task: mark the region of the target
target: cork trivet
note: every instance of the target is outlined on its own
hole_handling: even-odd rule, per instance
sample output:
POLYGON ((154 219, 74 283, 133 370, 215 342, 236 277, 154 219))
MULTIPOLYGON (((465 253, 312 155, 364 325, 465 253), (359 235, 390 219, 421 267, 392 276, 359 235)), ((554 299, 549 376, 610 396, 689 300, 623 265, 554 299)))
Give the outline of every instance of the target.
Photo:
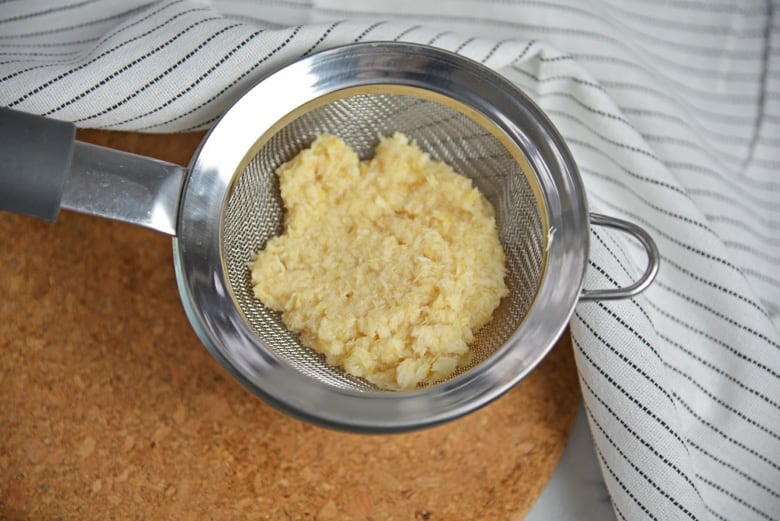
MULTIPOLYGON (((0 296, 0 520, 212 519, 335 520, 521 520, 548 481, 564 448, 580 397, 568 333, 531 375, 504 396, 479 411, 447 424, 415 433, 366 436, 333 431, 296 421, 266 405, 232 379, 211 357, 193 333, 181 307, 174 278, 170 238, 145 229, 64 211, 55 225, 0 212, 0 296)), ((185 164, 202 135, 157 136, 81 131, 81 138, 185 164)))

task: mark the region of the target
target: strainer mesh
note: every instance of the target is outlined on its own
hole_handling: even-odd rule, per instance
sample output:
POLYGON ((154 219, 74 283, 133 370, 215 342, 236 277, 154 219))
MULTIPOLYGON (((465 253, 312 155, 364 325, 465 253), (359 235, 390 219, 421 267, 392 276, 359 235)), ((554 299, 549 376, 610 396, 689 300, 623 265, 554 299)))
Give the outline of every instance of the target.
POLYGON ((446 105, 412 96, 392 94, 361 94, 342 98, 311 109, 278 131, 259 151, 236 180, 230 194, 223 224, 222 251, 228 277, 236 303, 261 343, 278 357, 305 374, 324 383, 345 388, 377 391, 373 385, 327 364, 321 356, 300 344, 296 335, 287 330, 277 313, 266 308, 253 296, 248 265, 254 253, 262 249, 268 239, 282 232, 283 210, 275 169, 310 144, 318 134, 327 132, 341 137, 363 158, 370 157, 380 135, 390 135, 397 131, 404 132, 433 157, 448 163, 457 171, 471 178, 476 186, 495 207, 500 238, 507 258, 507 283, 509 294, 494 313, 493 320, 478 331, 471 346, 474 355, 472 364, 459 372, 476 367, 504 344, 519 327, 531 306, 539 286, 544 263, 546 232, 543 228, 539 207, 530 182, 515 159, 493 135, 466 115, 446 105))

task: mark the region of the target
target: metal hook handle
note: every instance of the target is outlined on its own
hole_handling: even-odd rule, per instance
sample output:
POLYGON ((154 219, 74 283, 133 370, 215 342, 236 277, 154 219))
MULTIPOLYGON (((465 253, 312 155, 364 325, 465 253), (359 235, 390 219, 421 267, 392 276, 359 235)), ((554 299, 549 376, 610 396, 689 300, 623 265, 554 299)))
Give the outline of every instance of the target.
POLYGON ((634 297, 646 289, 653 281, 659 269, 660 257, 658 249, 654 241, 647 231, 635 224, 617 218, 596 213, 590 213, 590 224, 614 228, 627 233, 639 241, 646 251, 648 258, 647 268, 639 280, 629 286, 622 288, 588 290, 583 288, 579 300, 582 301, 613 300, 634 297))

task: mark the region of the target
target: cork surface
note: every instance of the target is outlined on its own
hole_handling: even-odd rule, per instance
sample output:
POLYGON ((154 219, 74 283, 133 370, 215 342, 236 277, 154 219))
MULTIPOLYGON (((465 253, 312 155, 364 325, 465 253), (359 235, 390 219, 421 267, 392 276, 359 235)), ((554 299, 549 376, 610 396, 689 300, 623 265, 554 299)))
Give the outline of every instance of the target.
MULTIPOLYGON (((401 435, 369 436, 331 431, 294 420, 266 405, 230 377, 199 343, 182 310, 174 278, 170 238, 148 230, 63 211, 55 225, 0 212, 0 267, 0 520, 216 519, 333 520, 521 520, 548 481, 564 448, 580 397, 568 334, 531 375, 503 397, 467 417, 430 429, 401 435)), ((202 135, 159 136, 81 131, 79 138, 186 164, 202 135)))

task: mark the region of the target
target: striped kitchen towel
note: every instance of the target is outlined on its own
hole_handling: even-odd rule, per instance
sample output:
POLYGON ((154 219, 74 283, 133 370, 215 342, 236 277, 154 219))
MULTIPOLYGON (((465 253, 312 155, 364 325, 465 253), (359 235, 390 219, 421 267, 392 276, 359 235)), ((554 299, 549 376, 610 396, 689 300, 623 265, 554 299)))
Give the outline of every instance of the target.
MULTIPOLYGON (((215 0, 211 2, 127 0, 0 0, 0 105, 70 121, 82 127, 168 133, 207 128, 244 89, 279 64, 333 45, 370 40, 402 40, 439 46, 484 62, 520 86, 543 108, 566 138, 584 178, 591 209, 636 222, 653 234, 662 254, 662 268, 653 287, 628 301, 585 302, 578 304, 571 328, 581 387, 598 457, 618 520, 722 519, 739 521, 780 519, 780 33, 779 4, 771 0, 215 0)), ((592 232, 587 287, 624 286, 644 270, 644 252, 622 235, 599 227, 592 232)))

